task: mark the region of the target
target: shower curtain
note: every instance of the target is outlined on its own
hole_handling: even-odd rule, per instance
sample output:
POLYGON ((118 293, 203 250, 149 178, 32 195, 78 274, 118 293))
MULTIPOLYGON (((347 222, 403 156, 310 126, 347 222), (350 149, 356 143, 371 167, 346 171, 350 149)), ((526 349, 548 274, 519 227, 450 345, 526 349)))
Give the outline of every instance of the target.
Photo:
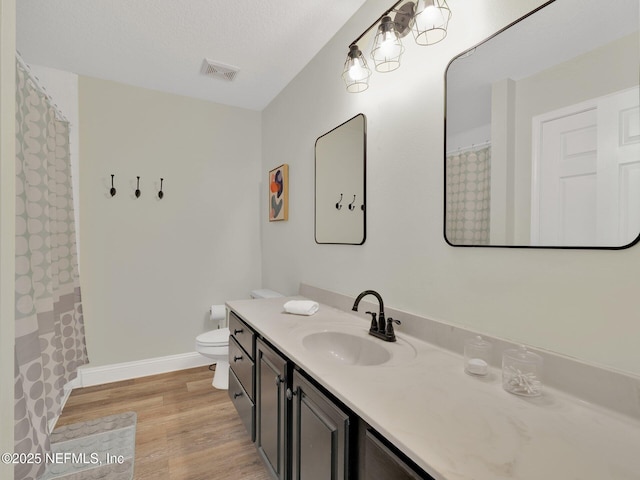
POLYGON ((59 416, 64 385, 75 377, 77 367, 88 362, 85 340, 78 273, 69 155, 69 124, 58 117, 56 109, 18 56, 16 73, 16 195, 15 358, 15 453, 28 455, 32 462, 22 461, 15 465, 15 480, 36 479, 45 471, 45 456, 50 450, 48 424, 59 416))
POLYGON ((488 245, 490 240, 490 179, 491 147, 486 145, 481 147, 461 150, 446 156, 446 236, 450 243, 457 245, 488 245))

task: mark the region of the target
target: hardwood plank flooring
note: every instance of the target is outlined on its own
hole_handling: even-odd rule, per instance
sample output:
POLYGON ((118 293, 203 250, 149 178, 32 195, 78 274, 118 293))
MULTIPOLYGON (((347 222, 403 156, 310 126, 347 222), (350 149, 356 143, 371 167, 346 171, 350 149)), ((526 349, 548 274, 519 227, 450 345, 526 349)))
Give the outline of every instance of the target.
POLYGON ((248 480, 271 480, 226 392, 211 387, 212 372, 206 367, 197 368, 73 390, 56 425, 60 426, 133 410, 137 413, 135 465, 134 480, 215 480, 219 479, 248 480))

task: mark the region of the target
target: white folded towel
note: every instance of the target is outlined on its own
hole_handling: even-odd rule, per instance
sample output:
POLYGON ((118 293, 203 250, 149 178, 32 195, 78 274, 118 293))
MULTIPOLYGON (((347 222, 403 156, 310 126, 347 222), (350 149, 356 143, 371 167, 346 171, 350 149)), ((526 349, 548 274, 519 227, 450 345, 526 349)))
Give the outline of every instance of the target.
POLYGON ((316 313, 319 309, 319 305, 317 302, 305 300, 292 300, 285 303, 284 306, 285 312, 298 315, 312 315, 316 313))

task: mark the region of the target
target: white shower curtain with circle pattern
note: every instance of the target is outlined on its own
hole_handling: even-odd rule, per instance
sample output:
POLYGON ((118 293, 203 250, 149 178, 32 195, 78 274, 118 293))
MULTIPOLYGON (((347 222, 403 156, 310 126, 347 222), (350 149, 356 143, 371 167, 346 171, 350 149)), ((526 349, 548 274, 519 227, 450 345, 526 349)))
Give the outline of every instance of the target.
POLYGON ((16 463, 14 474, 16 480, 40 478, 45 468, 45 455, 50 449, 48 424, 59 416, 64 385, 76 376, 77 367, 88 362, 80 295, 70 171, 68 122, 58 119, 56 109, 19 58, 16 70, 16 283, 15 338, 15 453, 28 455, 41 461, 16 463))
POLYGON ((446 222, 445 231, 447 240, 454 245, 488 245, 490 240, 490 184, 491 146, 463 150, 447 155, 446 160, 446 222))

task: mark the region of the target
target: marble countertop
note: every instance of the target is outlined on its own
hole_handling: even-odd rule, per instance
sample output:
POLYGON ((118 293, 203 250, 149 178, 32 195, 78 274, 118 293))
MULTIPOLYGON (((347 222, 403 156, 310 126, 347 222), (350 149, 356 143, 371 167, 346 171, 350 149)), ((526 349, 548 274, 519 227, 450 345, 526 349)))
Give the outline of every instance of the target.
POLYGON ((416 338, 397 333, 398 343, 386 343, 367 335, 369 323, 358 316, 321 304, 318 312, 311 317, 285 314, 283 306, 290 298, 230 301, 227 305, 264 337, 437 480, 561 479, 598 480, 640 480, 640 421, 588 403, 559 391, 544 387, 541 397, 529 398, 512 395, 502 390, 500 369, 492 369, 487 377, 476 377, 464 373, 461 356, 416 338), (302 338, 309 333, 324 330, 349 332, 381 342, 392 352, 392 360, 377 366, 343 365, 321 355, 311 353, 302 345, 302 338))

